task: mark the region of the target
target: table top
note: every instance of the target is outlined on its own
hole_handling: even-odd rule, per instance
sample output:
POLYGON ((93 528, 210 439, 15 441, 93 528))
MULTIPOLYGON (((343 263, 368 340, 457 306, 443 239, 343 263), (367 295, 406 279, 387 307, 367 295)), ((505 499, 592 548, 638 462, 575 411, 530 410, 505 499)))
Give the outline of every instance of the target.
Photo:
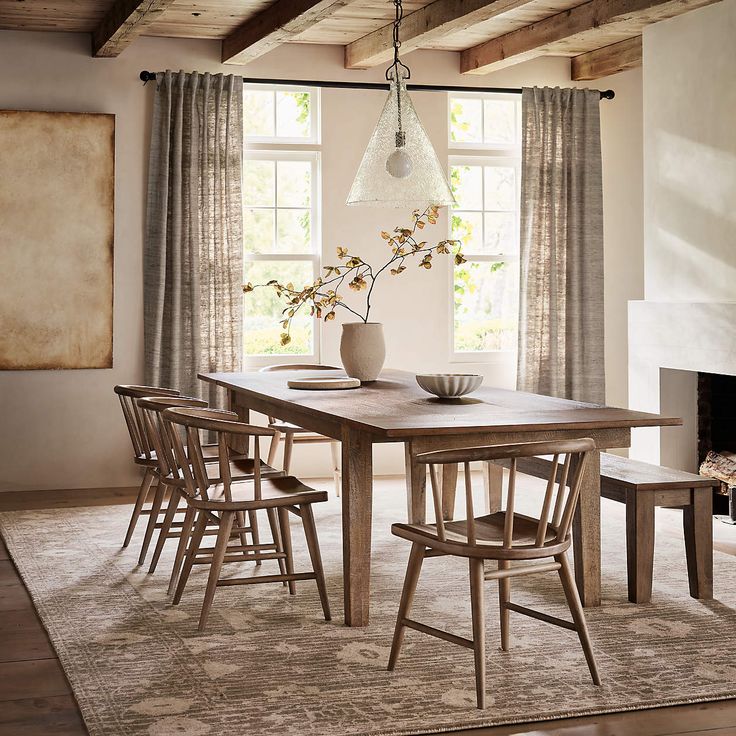
MULTIPOLYGON (((577 430, 681 425, 682 419, 492 387, 481 387, 470 395, 454 400, 440 400, 424 392, 417 384, 413 373, 395 370, 384 370, 378 380, 364 384, 358 389, 326 391, 288 389, 287 382, 290 378, 308 375, 309 371, 248 372, 199 374, 200 379, 268 402, 278 417, 278 407, 298 407, 302 411, 321 419, 336 420, 387 439, 426 435, 512 431, 577 430)), ((343 373, 321 370, 319 376, 343 373)))

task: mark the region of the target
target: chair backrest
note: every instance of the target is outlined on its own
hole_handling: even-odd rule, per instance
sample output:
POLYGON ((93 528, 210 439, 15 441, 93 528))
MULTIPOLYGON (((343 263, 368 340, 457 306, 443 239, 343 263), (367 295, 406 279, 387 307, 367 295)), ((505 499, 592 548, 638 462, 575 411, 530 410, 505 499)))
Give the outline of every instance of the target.
POLYGON ((230 470, 230 444, 227 439, 236 436, 240 438, 254 436, 254 499, 261 499, 261 475, 259 437, 272 436, 276 433, 269 428, 239 422, 236 413, 222 410, 201 408, 166 408, 161 415, 171 438, 178 469, 184 479, 188 494, 193 497, 199 497, 205 500, 213 500, 210 489, 213 485, 222 484, 223 500, 227 502, 232 500, 231 488, 232 482, 230 470), (204 430, 215 434, 218 447, 218 478, 213 478, 208 475, 205 465, 201 439, 201 434, 204 430))
MULTIPOLYGON (((573 516, 578 502, 583 471, 589 453, 595 449, 594 440, 587 438, 567 440, 534 442, 446 450, 424 453, 417 456, 418 462, 429 465, 438 536, 444 542, 447 537, 442 511, 443 507, 442 489, 437 476, 437 465, 464 463, 465 491, 467 514, 465 545, 478 546, 473 504, 470 462, 509 460, 510 465, 505 508, 502 547, 509 550, 523 546, 527 551, 531 548, 541 548, 549 544, 559 544, 568 539, 573 516), (530 456, 553 455, 545 492, 538 517, 533 543, 514 544, 514 524, 515 518, 517 458, 530 456), (550 532, 554 537, 549 540, 550 532)), ((453 542, 457 536, 453 528, 453 542)))
POLYGON ((191 397, 170 397, 145 397, 134 400, 139 409, 142 417, 145 431, 148 440, 155 451, 159 473, 164 477, 171 476, 176 479, 181 478, 175 456, 173 443, 162 417, 163 411, 168 408, 207 408, 207 401, 191 397))
POLYGON ((166 388, 134 385, 117 385, 113 388, 119 399, 136 458, 142 458, 151 459, 153 449, 147 437, 142 415, 136 403, 136 399, 146 397, 172 397, 181 395, 178 390, 166 388))

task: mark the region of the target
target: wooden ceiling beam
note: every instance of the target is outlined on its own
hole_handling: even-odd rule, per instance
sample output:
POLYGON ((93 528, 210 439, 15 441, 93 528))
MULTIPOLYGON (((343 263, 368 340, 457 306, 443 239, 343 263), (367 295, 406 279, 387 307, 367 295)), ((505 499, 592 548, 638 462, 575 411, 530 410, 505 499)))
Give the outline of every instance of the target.
POLYGON ((273 4, 240 26, 222 41, 222 63, 244 64, 261 56, 297 36, 355 0, 278 0, 273 4))
POLYGON ((160 18, 162 14, 175 0, 116 0, 101 22, 92 33, 92 55, 96 57, 116 57, 136 38, 149 26, 160 18))
POLYGON ((571 61, 571 78, 575 81, 594 80, 624 71, 640 67, 642 63, 642 36, 637 36, 632 38, 616 43, 573 57, 571 61))
MULTIPOLYGON (((404 17, 401 24, 401 52, 407 53, 427 43, 435 41, 455 32, 466 30, 479 23, 528 4, 534 0, 436 0, 428 5, 404 17)), ((352 69, 367 68, 388 62, 393 56, 392 39, 393 23, 384 26, 352 42, 345 47, 345 68, 352 69)))
POLYGON ((465 50, 461 54, 461 73, 484 74, 547 54, 573 56, 601 47, 601 40, 604 36, 610 43, 639 34, 646 25, 681 14, 690 10, 712 4, 720 0, 590 0, 590 1, 465 50))

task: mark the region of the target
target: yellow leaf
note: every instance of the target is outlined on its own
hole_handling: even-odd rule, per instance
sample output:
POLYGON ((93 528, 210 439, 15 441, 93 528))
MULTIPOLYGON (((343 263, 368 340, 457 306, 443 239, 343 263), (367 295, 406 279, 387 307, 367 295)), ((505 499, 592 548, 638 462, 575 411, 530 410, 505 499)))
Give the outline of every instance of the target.
POLYGON ((246 293, 250 292, 254 290, 253 284, 249 282, 243 286, 243 291, 246 293))
POLYGON ((335 318, 335 313, 336 312, 332 311, 325 316, 325 320, 328 321, 334 320, 335 318))
POLYGON ((424 221, 418 220, 416 224, 419 229, 423 229, 425 225, 424 221))
POLYGON ((291 340, 290 336, 286 333, 282 333, 280 337, 280 341, 282 346, 289 344, 291 340))
POLYGON ((382 231, 381 233, 381 237, 385 240, 389 240, 390 238, 391 237, 389 233, 385 231, 382 231))

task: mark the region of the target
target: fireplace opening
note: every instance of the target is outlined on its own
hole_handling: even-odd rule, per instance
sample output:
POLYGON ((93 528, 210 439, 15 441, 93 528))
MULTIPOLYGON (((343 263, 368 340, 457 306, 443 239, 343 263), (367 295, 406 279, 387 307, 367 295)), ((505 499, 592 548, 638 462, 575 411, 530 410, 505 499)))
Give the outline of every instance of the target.
POLYGON ((716 488, 714 498, 714 513, 718 515, 727 515, 736 522, 736 376, 699 372, 697 379, 697 443, 698 461, 701 474, 713 477, 720 481, 720 487, 716 488))

